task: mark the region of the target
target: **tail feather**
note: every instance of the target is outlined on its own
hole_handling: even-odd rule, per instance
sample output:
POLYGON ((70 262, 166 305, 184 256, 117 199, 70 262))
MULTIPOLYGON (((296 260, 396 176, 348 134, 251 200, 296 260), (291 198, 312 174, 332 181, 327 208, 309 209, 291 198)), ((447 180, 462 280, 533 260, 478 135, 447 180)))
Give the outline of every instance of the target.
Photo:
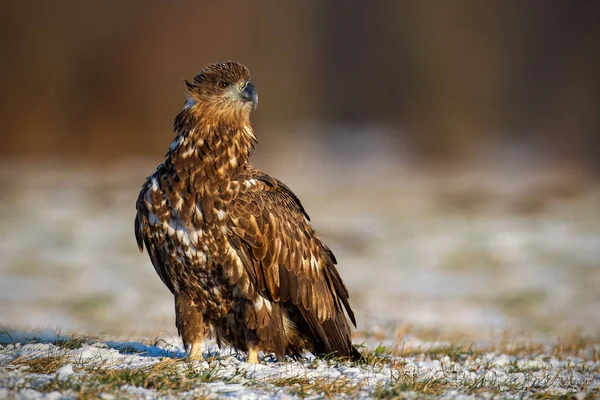
POLYGON ((361 355, 356 348, 352 345, 349 326, 345 316, 342 312, 337 313, 335 317, 326 321, 319 323, 317 316, 311 312, 303 311, 303 315, 311 331, 314 338, 314 347, 313 352, 318 356, 331 356, 348 357, 354 360, 358 361, 363 359, 361 355))

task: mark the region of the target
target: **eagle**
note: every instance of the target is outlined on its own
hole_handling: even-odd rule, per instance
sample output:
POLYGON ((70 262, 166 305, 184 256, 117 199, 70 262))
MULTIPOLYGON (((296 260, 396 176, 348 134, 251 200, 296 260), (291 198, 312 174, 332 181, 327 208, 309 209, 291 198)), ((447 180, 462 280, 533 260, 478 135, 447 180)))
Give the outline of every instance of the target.
POLYGON ((300 357, 306 350, 318 356, 333 355, 358 359, 361 355, 352 344, 350 328, 345 311, 356 328, 356 321, 349 303, 349 293, 336 268, 336 257, 316 233, 300 200, 285 184, 250 164, 249 158, 257 141, 249 116, 258 104, 257 88, 250 81, 249 69, 236 62, 229 61, 207 65, 191 82, 185 81, 188 94, 187 102, 174 121, 175 138, 169 148, 164 161, 145 181, 136 202, 135 235, 140 252, 145 248, 157 274, 174 296, 176 327, 191 360, 202 360, 201 344, 206 337, 215 338, 218 345, 227 344, 248 353, 248 363, 258 363, 258 351, 273 353, 280 359, 286 356, 300 357))

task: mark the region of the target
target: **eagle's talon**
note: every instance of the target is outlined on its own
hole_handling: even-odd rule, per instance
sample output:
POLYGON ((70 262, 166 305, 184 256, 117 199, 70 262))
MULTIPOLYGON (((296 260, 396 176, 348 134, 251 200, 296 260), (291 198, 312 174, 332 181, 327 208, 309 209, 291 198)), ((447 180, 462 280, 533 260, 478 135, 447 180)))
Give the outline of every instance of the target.
POLYGON ((204 358, 202 352, 202 348, 201 341, 200 343, 196 343, 192 344, 192 345, 188 358, 191 361, 204 361, 204 358))
POLYGON ((247 362, 250 364, 258 364, 258 349, 254 348, 250 348, 252 349, 249 349, 247 362))

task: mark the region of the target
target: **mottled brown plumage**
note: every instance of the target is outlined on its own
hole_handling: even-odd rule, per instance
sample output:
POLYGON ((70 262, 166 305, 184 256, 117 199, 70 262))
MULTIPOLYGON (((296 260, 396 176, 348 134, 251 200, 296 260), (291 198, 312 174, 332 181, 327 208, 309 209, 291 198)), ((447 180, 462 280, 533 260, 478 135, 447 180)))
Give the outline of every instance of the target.
POLYGON ((228 343, 241 350, 250 352, 249 360, 256 362, 256 351, 274 352, 279 358, 285 355, 299 356, 305 349, 320 355, 333 353, 341 356, 361 357, 351 343, 349 326, 344 313, 344 308, 355 325, 355 319, 348 301, 348 292, 336 269, 334 255, 316 234, 298 198, 286 185, 252 166, 248 161, 256 140, 249 117, 258 99, 247 68, 235 62, 209 64, 191 83, 186 82, 190 96, 182 112, 176 117, 174 127, 176 136, 167 153, 165 162, 145 182, 136 203, 135 234, 141 252, 145 245, 156 272, 175 297, 176 325, 186 347, 191 349, 191 358, 200 358, 199 346, 205 335, 214 335, 218 343, 228 343))

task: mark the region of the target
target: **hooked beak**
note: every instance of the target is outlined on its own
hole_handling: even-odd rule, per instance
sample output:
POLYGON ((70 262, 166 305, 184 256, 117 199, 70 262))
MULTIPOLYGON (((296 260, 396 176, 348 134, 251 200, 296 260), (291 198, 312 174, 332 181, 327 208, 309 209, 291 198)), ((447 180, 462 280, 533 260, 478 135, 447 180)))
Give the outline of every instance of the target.
POLYGON ((253 109, 256 109, 258 102, 258 96, 256 88, 251 82, 247 82, 247 83, 241 92, 241 96, 244 101, 247 102, 249 101, 253 103, 253 109))

